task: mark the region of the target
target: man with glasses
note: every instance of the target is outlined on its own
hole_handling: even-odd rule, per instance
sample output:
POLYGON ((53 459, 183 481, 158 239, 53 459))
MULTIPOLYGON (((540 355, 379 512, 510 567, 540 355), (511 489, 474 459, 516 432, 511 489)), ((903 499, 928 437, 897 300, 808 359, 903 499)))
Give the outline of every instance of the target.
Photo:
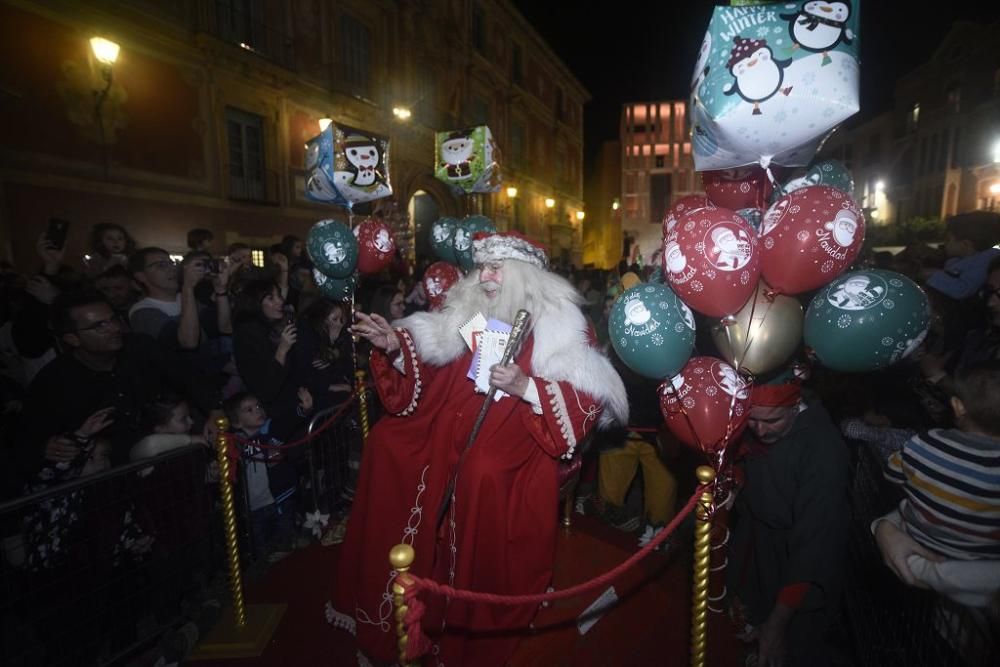
POLYGON ((64 349, 63 353, 43 369, 28 388, 16 453, 24 476, 31 477, 48 463, 71 463, 82 449, 81 439, 97 436, 110 441, 112 464, 127 462, 130 447, 142 436, 142 407, 153 402, 166 386, 191 400, 206 415, 219 403, 215 392, 195 372, 164 353, 156 343, 143 335, 123 335, 121 321, 105 298, 96 292, 63 293, 53 304, 51 324, 64 349), (100 433, 81 432, 81 427, 98 411, 104 416, 100 433))
MULTIPOLYGON (((211 274, 203 255, 198 255, 182 264, 183 285, 179 279, 178 268, 165 250, 149 247, 136 251, 129 259, 129 271, 137 283, 142 287, 145 297, 134 305, 129 312, 129 321, 134 332, 147 334, 171 349, 196 350, 204 338, 195 291, 197 284, 211 274)), ((212 276, 216 305, 217 329, 226 335, 232 332, 227 288, 228 272, 224 270, 212 276)))

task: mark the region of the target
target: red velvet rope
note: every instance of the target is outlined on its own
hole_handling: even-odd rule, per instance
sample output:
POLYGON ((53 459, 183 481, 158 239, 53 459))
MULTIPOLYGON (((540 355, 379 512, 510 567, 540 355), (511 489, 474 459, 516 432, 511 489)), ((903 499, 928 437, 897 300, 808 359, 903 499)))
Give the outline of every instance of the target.
POLYGON ((426 590, 455 599, 503 605, 537 604, 570 598, 595 589, 613 580, 651 552, 670 536, 677 527, 696 506, 702 493, 706 490, 707 486, 700 486, 686 504, 667 526, 648 544, 625 561, 611 570, 591 580, 562 590, 530 595, 504 595, 455 589, 449 586, 440 584, 432 580, 419 577, 408 573, 408 577, 412 582, 407 589, 426 590))
POLYGON ((260 449, 267 449, 282 450, 306 444, 310 442, 326 430, 346 412, 358 398, 358 394, 355 390, 344 402, 320 427, 308 435, 300 439, 278 445, 273 445, 257 442, 252 439, 245 438, 232 432, 230 436, 234 438, 236 444, 251 444, 260 449))

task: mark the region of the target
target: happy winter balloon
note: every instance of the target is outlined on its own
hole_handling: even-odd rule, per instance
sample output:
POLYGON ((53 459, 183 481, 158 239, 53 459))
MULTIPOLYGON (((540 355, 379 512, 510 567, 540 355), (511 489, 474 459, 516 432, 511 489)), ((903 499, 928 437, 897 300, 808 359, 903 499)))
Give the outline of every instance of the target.
POLYGON ((307 179, 306 196, 310 199, 352 208, 354 204, 371 201, 389 196, 392 192, 389 176, 389 142, 386 137, 369 132, 331 123, 328 127, 306 144, 306 168, 310 170, 310 175, 307 179))
POLYGON ((454 265, 441 261, 430 265, 426 270, 422 279, 423 287, 430 305, 430 309, 434 311, 439 310, 444 303, 448 290, 463 276, 454 265))
POLYGON ((345 278, 356 269, 358 257, 358 242, 346 224, 332 219, 318 221, 310 230, 306 244, 308 255, 318 269, 328 276, 336 278, 345 278))
POLYGON ((663 236, 665 240, 674 229, 680 217, 689 212, 703 208, 714 207, 714 205, 705 194, 694 194, 682 197, 671 206, 663 220, 662 225, 663 236))
POLYGON ((709 453, 715 453, 740 433, 749 415, 749 387, 742 377, 728 364, 714 357, 698 356, 690 359, 679 373, 664 382, 659 391, 662 414, 670 431, 687 445, 709 453))
POLYGON ((806 165, 829 132, 859 109, 858 2, 806 0, 800 3, 770 3, 758 6, 716 6, 693 71, 691 90, 691 122, 694 159, 698 171, 732 168, 752 164, 806 165))
POLYGON ((804 341, 823 364, 831 369, 848 372, 864 372, 886 367, 910 355, 921 343, 926 335, 930 319, 929 304, 926 294, 912 281, 898 273, 880 270, 868 270, 848 273, 837 279, 814 297, 807 311, 804 326, 804 341))
POLYGON ((773 187, 767 174, 760 166, 752 166, 703 172, 702 177, 704 189, 709 199, 715 206, 737 210, 749 208, 764 208, 770 200, 773 187))
POLYGON ((460 223, 457 219, 448 217, 442 217, 433 223, 430 230, 432 251, 442 260, 454 264, 458 263, 455 253, 454 246, 454 239, 455 233, 460 223))
POLYGON ((722 208, 705 208, 688 213, 680 218, 664 249, 667 278, 673 290, 692 308, 711 317, 721 317, 737 312, 754 292, 760 273, 760 258, 757 235, 745 220, 731 210, 722 208))
POLYGON ((455 131, 436 133, 435 175, 438 179, 448 184, 458 193, 487 193, 499 191, 501 184, 501 175, 499 161, 499 151, 488 126, 479 126, 455 131))
POLYGON ((471 271, 475 264, 473 254, 472 242, 478 233, 496 234, 496 228, 493 222, 487 216, 475 215, 463 219, 456 229, 453 246, 457 262, 464 271, 471 271))
POLYGON ((357 282, 358 273, 352 273, 345 278, 334 278, 326 275, 316 269, 313 269, 313 277, 321 293, 326 297, 335 301, 343 301, 349 298, 353 295, 357 282))
POLYGON ((821 287, 848 268, 860 252, 865 232, 864 216, 856 203, 847 194, 828 186, 808 186, 781 197, 765 214, 760 231, 762 243, 762 277, 778 292, 784 294, 797 294, 821 287))
POLYGON ((679 370, 690 356, 694 344, 695 324, 693 314, 667 285, 640 283, 622 294, 614 304, 609 319, 609 334, 613 347, 622 361, 634 371, 646 377, 661 379, 671 376, 679 370))
POLYGON ((377 273, 388 266, 392 261, 396 248, 391 229, 387 224, 381 221, 372 219, 367 219, 353 229, 353 234, 358 241, 359 249, 357 264, 357 269, 359 273, 367 275, 377 273))

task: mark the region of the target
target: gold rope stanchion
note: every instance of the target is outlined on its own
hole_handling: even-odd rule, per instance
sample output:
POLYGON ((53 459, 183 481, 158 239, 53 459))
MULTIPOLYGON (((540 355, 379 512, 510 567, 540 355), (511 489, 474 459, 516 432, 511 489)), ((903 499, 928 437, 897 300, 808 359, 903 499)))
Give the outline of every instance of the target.
POLYGON ((415 552, 411 545, 399 544, 390 549, 389 561, 392 568, 398 572, 392 587, 397 633, 399 638, 397 643, 399 659, 399 664, 403 667, 419 667, 419 661, 406 661, 405 656, 409 640, 406 630, 404 619, 409 610, 404 601, 405 589, 404 584, 410 584, 409 576, 407 573, 415 558, 415 552))
MULTIPOLYGON (((714 501, 712 487, 708 487, 702 494, 696 507, 696 520, 694 546, 693 585, 691 627, 691 667, 704 667, 706 661, 707 623, 707 608, 711 553, 710 535, 711 525, 711 510, 714 501)), ((715 479, 715 472, 710 466, 700 466, 695 472, 700 485, 710 485, 715 479)))
POLYGON ((362 437, 362 441, 366 441, 369 431, 369 418, 367 401, 365 383, 365 370, 359 369, 355 371, 356 383, 356 390, 358 394, 360 419, 361 423, 362 437))
POLYGON ((222 415, 216 421, 218 432, 216 441, 220 478, 219 484, 223 513, 233 611, 232 615, 223 614, 217 624, 199 644, 189 658, 193 660, 206 659, 252 657, 259 656, 270 641, 271 637, 286 609, 287 604, 261 604, 246 606, 244 596, 237 530, 234 497, 230 474, 228 420, 222 415))

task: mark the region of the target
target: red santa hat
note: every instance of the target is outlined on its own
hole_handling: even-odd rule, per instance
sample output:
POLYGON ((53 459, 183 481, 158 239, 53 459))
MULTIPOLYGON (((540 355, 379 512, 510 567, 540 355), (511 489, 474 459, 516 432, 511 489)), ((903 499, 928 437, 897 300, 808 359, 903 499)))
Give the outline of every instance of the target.
POLYGON ((548 265, 548 258, 545 248, 517 232, 513 231, 506 233, 488 234, 483 232, 477 233, 473 240, 474 259, 477 264, 482 264, 494 261, 503 261, 509 259, 517 260, 531 264, 541 269, 546 269, 548 265))
POLYGON ((767 46, 766 40, 756 40, 748 39, 737 36, 734 39, 734 46, 731 52, 731 56, 727 64, 727 68, 731 68, 740 61, 750 57, 755 52, 759 49, 767 46))

